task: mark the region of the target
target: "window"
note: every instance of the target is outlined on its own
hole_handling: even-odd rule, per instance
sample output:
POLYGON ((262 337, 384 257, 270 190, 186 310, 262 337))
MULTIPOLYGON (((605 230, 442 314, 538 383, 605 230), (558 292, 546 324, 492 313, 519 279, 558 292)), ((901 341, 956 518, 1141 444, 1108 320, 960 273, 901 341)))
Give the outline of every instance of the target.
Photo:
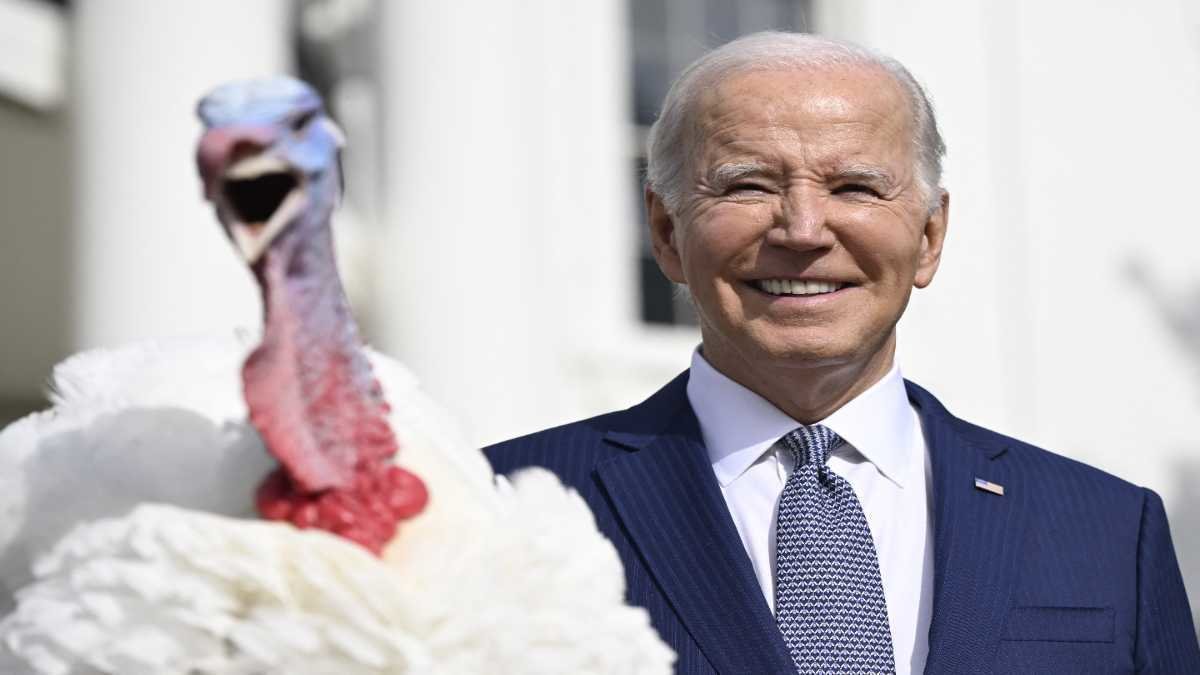
POLYGON ((637 183, 639 244, 638 259, 641 319, 646 323, 661 325, 695 325, 696 318, 688 300, 660 273, 651 251, 641 199, 641 184, 646 166, 645 138, 671 81, 686 65, 707 51, 742 35, 763 30, 805 31, 810 24, 811 0, 630 0, 631 33, 634 55, 632 119, 636 130, 633 166, 637 183))

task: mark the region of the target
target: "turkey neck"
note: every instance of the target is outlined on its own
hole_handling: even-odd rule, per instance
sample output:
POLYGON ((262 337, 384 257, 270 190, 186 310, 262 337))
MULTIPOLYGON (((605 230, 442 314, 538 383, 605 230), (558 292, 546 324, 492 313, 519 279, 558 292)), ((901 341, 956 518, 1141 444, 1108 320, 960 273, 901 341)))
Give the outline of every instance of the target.
POLYGON ((314 219, 310 212, 281 232, 253 268, 262 292, 265 325, 262 344, 250 354, 243 367, 243 385, 252 423, 259 431, 269 451, 279 459, 296 489, 305 493, 348 488, 354 481, 356 473, 392 456, 398 448, 386 419, 387 405, 367 359, 337 272, 327 213, 314 219))

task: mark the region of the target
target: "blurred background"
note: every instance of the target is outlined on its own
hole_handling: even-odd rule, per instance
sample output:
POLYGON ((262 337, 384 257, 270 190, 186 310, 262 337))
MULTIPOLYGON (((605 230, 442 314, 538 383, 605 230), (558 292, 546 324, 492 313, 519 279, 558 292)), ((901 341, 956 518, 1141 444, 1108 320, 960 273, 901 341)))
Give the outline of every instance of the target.
POLYGON ((702 52, 742 34, 772 27, 848 37, 901 59, 930 90, 949 149, 945 182, 952 195, 950 235, 941 271, 931 288, 916 293, 901 326, 900 359, 905 375, 932 390, 958 415, 1092 464, 1158 491, 1165 498, 1194 608, 1200 607, 1200 219, 1191 201, 1200 180, 1200 4, 1192 0, 579 0, 472 1, 366 0, 0 0, 0 424, 43 406, 42 389, 52 365, 75 350, 172 335, 223 334, 259 324, 257 289, 203 201, 193 165, 196 98, 227 79, 290 72, 317 85, 347 133, 347 199, 336 221, 339 253, 353 303, 371 343, 406 362, 481 444, 638 402, 686 366, 698 338, 692 314, 654 267, 643 231, 640 186, 645 132, 673 75, 702 52))

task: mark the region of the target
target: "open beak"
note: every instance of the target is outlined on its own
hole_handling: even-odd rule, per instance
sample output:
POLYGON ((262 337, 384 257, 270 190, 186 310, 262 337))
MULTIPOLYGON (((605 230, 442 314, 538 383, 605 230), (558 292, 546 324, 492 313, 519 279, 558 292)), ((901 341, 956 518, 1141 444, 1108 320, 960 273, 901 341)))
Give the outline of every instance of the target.
POLYGON ((205 189, 205 197, 213 202, 230 238, 248 264, 257 263, 272 241, 306 205, 303 175, 287 162, 271 154, 269 149, 276 132, 270 127, 224 127, 210 130, 201 138, 197 158, 205 189))

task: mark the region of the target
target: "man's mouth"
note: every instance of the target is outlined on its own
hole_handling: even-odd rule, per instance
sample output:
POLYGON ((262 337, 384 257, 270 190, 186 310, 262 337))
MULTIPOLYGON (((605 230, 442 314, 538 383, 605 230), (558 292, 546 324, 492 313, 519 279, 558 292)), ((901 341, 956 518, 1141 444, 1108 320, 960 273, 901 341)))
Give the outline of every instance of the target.
POLYGON ((754 287, 763 292, 775 296, 812 296, 829 294, 851 285, 846 283, 810 280, 770 279, 761 279, 750 282, 754 287))

